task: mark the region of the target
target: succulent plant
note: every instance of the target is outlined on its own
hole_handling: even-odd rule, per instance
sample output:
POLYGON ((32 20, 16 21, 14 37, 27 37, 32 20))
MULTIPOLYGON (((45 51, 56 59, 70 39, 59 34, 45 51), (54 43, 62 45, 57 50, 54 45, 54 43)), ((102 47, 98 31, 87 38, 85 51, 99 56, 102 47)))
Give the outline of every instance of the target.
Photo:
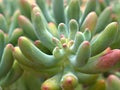
POLYGON ((18 63, 19 62, 16 62, 14 58, 12 53, 13 49, 13 45, 14 47, 17 43, 17 40, 19 36, 23 35, 23 30, 18 27, 18 23, 16 22, 18 22, 17 18, 20 13, 19 11, 12 7, 13 5, 13 4, 7 1, 4 1, 4 2, 0 2, 2 3, 0 4, 4 6, 5 2, 6 2, 8 2, 6 6, 6 7, 1 8, 0 21, 0 62, 1 60, 0 68, 1 72, 0 70, 0 86, 2 87, 6 87, 10 84, 11 84, 15 81, 23 74, 23 70, 18 63), (9 9, 7 12, 8 7, 9 9))
MULTIPOLYGON (((0 68, 0 86, 5 90, 115 90, 119 90, 120 86, 119 85, 120 81, 119 77, 120 77, 119 69, 120 65, 120 52, 119 47, 116 43, 120 40, 118 39, 119 35, 119 25, 112 16, 113 14, 113 8, 107 0, 88 0, 84 12, 81 11, 80 6, 80 0, 67 0, 64 7, 64 0, 52 0, 48 6, 45 0, 38 0, 29 2, 26 0, 20 0, 16 1, 16 5, 19 5, 20 7, 16 6, 20 11, 20 13, 13 16, 13 22, 6 20, 12 15, 6 16, 1 14, 0 23, 2 31, 0 33, 0 52, 1 61, 0 68), (9 37, 4 37, 6 33, 9 37), (99 4, 99 7, 96 5, 99 4), (5 27, 8 25, 8 28, 5 27)), ((17 12, 16 8, 13 12, 17 12)), ((13 4, 7 3, 11 5, 13 4)))

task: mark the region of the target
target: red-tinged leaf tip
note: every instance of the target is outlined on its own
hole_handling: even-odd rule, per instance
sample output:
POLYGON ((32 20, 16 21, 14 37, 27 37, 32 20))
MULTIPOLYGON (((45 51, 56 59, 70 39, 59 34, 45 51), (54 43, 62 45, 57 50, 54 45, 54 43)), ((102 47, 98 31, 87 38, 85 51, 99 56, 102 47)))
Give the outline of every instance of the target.
POLYGON ((32 3, 32 6, 31 4, 32 9, 36 7, 37 7, 36 3, 32 3))
POLYGON ((114 79, 115 78, 117 77, 114 75, 109 75, 107 79, 108 80, 110 81, 114 79))
POLYGON ((73 79, 72 77, 68 76, 65 83, 68 85, 72 85, 73 79))
POLYGON ((107 81, 108 83, 112 83, 113 80, 119 80, 120 82, 120 79, 116 76, 111 74, 111 75, 108 76, 107 81))
POLYGON ((72 40, 71 41, 70 39, 69 44, 71 47, 74 43, 74 41, 72 40))
POLYGON ((21 15, 19 15, 18 18, 18 24, 21 26, 19 27, 24 26, 25 26, 26 22, 28 22, 27 18, 25 16, 21 15))
POLYGON ((40 44, 40 42, 41 41, 37 40, 33 43, 36 45, 40 44))
POLYGON ((55 42, 56 42, 56 38, 54 37, 52 37, 52 41, 55 42))
POLYGON ((104 50, 102 55, 104 55, 111 51, 111 48, 109 47, 104 50))
POLYGON ((27 1, 28 0, 20 0, 21 5, 24 6, 27 1))
POLYGON ((24 6, 27 4, 25 3, 35 3, 34 0, 20 0, 21 5, 24 6))
POLYGON ((65 43, 63 44, 62 45, 63 48, 67 48, 67 44, 65 43))
MULTIPOLYGON (((112 22, 111 25, 113 25, 113 26, 118 28, 118 24, 119 26, 118 22, 112 22)), ((116 28, 115 30, 117 30, 116 28)))
POLYGON ((56 45, 59 41, 56 37, 52 37, 52 41, 56 43, 56 45))
POLYGON ((76 20, 75 19, 71 19, 70 22, 71 23, 76 23, 76 20))
POLYGON ((0 14, 0 17, 3 17, 3 14, 0 14))
POLYGON ((93 30, 96 24, 98 16, 97 15, 94 11, 93 11, 89 13, 86 18, 85 21, 84 29, 87 30, 93 30))
POLYGON ((13 45, 11 44, 7 44, 6 47, 13 49, 13 45))
POLYGON ((56 25, 52 22, 49 22, 48 24, 49 26, 53 26, 56 25))
POLYGON ((99 3, 104 3, 104 0, 98 0, 99 3))
POLYGON ((0 33, 5 33, 1 30, 0 28, 0 33))
POLYGON ((101 79, 103 80, 99 80, 99 83, 103 84, 102 83, 104 84, 105 82, 105 80, 101 79))
POLYGON ((35 15, 36 16, 41 16, 40 12, 36 12, 35 15))
POLYGON ((12 50, 14 53, 16 49, 15 48, 14 46, 12 50))
POLYGON ((83 47, 90 46, 90 45, 89 41, 85 41, 82 43, 84 43, 83 47))
POLYGON ((84 34, 83 33, 79 31, 77 33, 76 31, 76 36, 80 36, 84 34))
POLYGON ((61 87, 65 89, 74 88, 75 88, 78 82, 77 82, 76 78, 70 75, 65 77, 64 77, 63 81, 61 83, 61 87))
POLYGON ((64 23, 60 23, 59 26, 64 26, 65 24, 64 23))
POLYGON ((50 90, 49 86, 45 85, 43 85, 41 89, 44 90, 50 90))
POLYGON ((97 14, 93 11, 89 13, 89 16, 96 16, 97 18, 97 14))
POLYGON ((110 11, 111 15, 113 11, 113 10, 112 6, 108 6, 106 9, 109 11, 110 11))
POLYGON ((92 30, 88 27, 86 27, 85 31, 89 31, 92 30))
POLYGON ((115 23, 117 28, 119 25, 116 21, 115 23))
POLYGON ((117 18, 117 15, 115 14, 111 14, 111 18, 114 20, 118 19, 117 18))
POLYGON ((83 33, 78 31, 77 34, 81 34, 83 33))
POLYGON ((40 15, 40 11, 38 7, 36 6, 32 6, 32 11, 34 16, 36 16, 40 15))
POLYGON ((54 84, 52 83, 48 82, 50 83, 43 83, 41 87, 41 90, 59 90, 58 87, 57 87, 51 84, 54 84))
POLYGON ((12 32, 17 33, 18 33, 22 31, 22 29, 21 28, 17 28, 12 32))
POLYGON ((20 43, 25 37, 22 36, 18 38, 18 43, 20 43))
POLYGON ((105 49, 105 52, 111 51, 111 48, 109 47, 105 49))
POLYGON ((57 46, 55 48, 58 52, 60 48, 57 46))
POLYGON ((109 6, 109 10, 112 12, 113 9, 112 6, 109 6))
POLYGON ((64 37, 59 38, 62 40, 66 40, 66 38, 64 37))
POLYGON ((18 18, 19 22, 20 21, 24 20, 24 16, 23 15, 19 15, 18 18))
POLYGON ((8 37, 8 34, 6 33, 4 33, 5 37, 8 37))
POLYGON ((60 38, 64 38, 66 37, 62 34, 61 33, 60 38))
POLYGON ((20 0, 23 2, 27 2, 27 0, 20 0))
POLYGON ((107 52, 107 53, 100 57, 98 62, 97 67, 100 69, 106 69, 107 67, 107 69, 111 68, 115 65, 120 61, 120 50, 116 49, 115 50, 111 50, 107 52))

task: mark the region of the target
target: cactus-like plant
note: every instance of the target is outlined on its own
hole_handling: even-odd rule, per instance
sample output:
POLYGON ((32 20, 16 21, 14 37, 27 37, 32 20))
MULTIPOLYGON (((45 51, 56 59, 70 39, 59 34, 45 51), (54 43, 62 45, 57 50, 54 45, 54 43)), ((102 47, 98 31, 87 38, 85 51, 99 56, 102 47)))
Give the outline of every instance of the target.
MULTIPOLYGON (((112 16, 113 14, 112 6, 109 6, 109 2, 106 0, 88 0, 84 13, 80 9, 80 0, 66 0, 67 5, 64 6, 64 0, 52 0, 49 7, 49 9, 45 0, 38 0, 29 2, 26 0, 20 0, 15 3, 21 7, 17 7, 21 13, 19 14, 15 14, 13 22, 7 21, 6 18, 11 18, 11 14, 4 17, 1 13, 0 22, 0 27, 2 30, 0 33, 0 57, 1 61, 0 68, 0 86, 5 90, 17 90, 115 90, 113 89, 120 90, 119 82, 120 83, 119 75, 120 75, 119 71, 120 63, 120 52, 119 47, 114 48, 114 44, 118 42, 119 32, 118 24, 112 16), (5 35, 4 33, 8 34, 8 38, 7 36, 5 40, 5 35), (6 29, 6 24, 8 26, 6 29), (99 7, 96 5, 99 4, 99 7), (11 23, 11 25, 8 24, 11 23)), ((7 3, 11 5, 13 4, 7 3)))

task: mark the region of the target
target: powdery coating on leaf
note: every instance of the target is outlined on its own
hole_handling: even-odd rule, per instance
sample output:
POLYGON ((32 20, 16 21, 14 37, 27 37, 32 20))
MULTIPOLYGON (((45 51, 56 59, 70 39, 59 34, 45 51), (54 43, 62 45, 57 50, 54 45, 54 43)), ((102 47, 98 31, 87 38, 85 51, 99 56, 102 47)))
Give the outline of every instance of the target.
POLYGON ((107 53, 101 57, 100 57, 98 62, 97 67, 101 69, 106 69, 111 68, 120 61, 120 50, 116 49, 115 50, 111 50, 107 53))

